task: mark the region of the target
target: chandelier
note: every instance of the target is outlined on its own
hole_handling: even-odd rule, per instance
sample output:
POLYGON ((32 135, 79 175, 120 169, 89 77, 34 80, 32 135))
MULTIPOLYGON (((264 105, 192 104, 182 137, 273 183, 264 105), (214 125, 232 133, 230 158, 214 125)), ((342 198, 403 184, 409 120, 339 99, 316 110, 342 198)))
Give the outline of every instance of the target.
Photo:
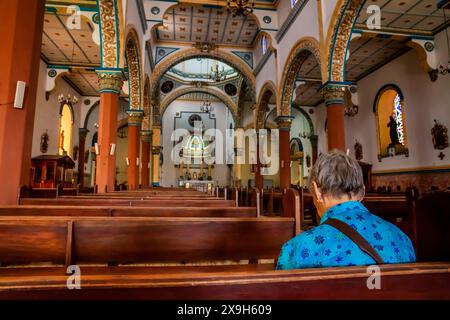
POLYGON ((219 70, 219 66, 217 62, 215 65, 216 66, 211 66, 211 72, 209 75, 209 79, 210 79, 216 82, 220 82, 226 80, 227 78, 227 74, 226 74, 224 66, 222 66, 222 70, 219 70))
POLYGON ((211 101, 206 99, 206 100, 203 101, 201 107, 200 106, 200 111, 206 113, 210 113, 214 111, 214 107, 212 105, 211 101))
POLYGON ((75 96, 71 97, 70 93, 67 94, 67 97, 63 94, 62 93, 58 96, 58 100, 60 104, 67 104, 73 106, 78 103, 78 98, 75 96))
MULTIPOLYGON (((448 53, 449 60, 446 66, 445 67, 442 63, 438 68, 438 70, 441 75, 446 75, 450 73, 450 41, 449 37, 448 28, 446 28, 446 37, 448 53)), ((447 25, 447 20, 445 8, 443 8, 443 10, 445 25, 447 25)))
POLYGON ((237 16, 247 16, 251 13, 253 13, 254 7, 255 5, 253 0, 227 0, 227 11, 231 14, 233 18, 237 16))
MULTIPOLYGON (((67 104, 73 106, 78 103, 78 98, 75 96, 72 97, 68 91, 67 96, 62 93, 58 96, 58 100, 60 104, 67 104)), ((73 64, 74 59, 75 41, 73 43, 72 50, 72 54, 71 63, 73 64)), ((67 90, 69 91, 69 89, 67 90)))

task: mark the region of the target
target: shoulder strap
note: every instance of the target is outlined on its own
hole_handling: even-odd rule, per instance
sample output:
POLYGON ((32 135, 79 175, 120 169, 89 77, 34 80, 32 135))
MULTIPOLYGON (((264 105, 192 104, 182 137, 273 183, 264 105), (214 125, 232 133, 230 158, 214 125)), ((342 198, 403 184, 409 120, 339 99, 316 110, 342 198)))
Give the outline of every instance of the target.
POLYGON ((375 260, 377 264, 384 264, 383 260, 379 254, 365 238, 353 228, 341 220, 329 218, 323 223, 331 226, 345 234, 348 237, 364 252, 370 256, 375 260))

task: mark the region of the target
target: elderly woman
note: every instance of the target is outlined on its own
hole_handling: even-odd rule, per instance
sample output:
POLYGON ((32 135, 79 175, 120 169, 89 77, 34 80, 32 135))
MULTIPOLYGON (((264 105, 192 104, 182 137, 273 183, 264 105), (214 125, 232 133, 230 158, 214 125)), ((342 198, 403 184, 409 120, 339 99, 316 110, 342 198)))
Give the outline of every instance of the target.
POLYGON ((309 187, 314 199, 314 204, 321 219, 320 225, 305 232, 292 239, 283 245, 277 264, 276 269, 297 269, 304 268, 367 265, 389 263, 406 263, 415 261, 415 253, 410 239, 394 225, 370 213, 361 202, 365 193, 362 171, 358 163, 347 155, 339 151, 332 151, 319 157, 310 174, 309 187))

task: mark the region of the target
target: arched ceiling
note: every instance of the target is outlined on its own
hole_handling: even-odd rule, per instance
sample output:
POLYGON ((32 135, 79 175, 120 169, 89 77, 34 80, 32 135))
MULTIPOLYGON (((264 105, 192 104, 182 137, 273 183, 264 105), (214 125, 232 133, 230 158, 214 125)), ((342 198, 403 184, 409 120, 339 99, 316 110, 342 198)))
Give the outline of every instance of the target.
POLYGON ((225 63, 213 59, 205 58, 194 58, 179 63, 170 69, 166 74, 167 74, 182 81, 196 81, 217 82, 209 77, 213 69, 217 64, 220 72, 224 72, 226 75, 226 80, 238 77, 239 73, 232 67, 225 63))

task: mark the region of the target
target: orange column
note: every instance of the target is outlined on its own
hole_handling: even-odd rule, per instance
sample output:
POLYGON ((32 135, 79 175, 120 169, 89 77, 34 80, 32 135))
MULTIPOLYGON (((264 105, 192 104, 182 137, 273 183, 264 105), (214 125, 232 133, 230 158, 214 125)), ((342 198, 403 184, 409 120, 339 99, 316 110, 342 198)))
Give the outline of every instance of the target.
POLYGON ((344 151, 346 147, 345 138, 345 108, 344 99, 345 95, 346 85, 342 84, 331 84, 326 85, 322 90, 327 108, 327 124, 328 150, 338 149, 344 151))
POLYGON ((127 174, 128 190, 134 190, 138 189, 139 185, 139 169, 140 161, 139 163, 140 140, 140 129, 141 127, 143 114, 142 111, 129 111, 128 118, 128 169, 127 174))
POLYGON ((290 188, 291 184, 290 154, 290 130, 292 121, 292 117, 285 116, 281 116, 277 118, 277 122, 279 130, 279 149, 280 171, 280 188, 283 189, 290 188))
POLYGON ((151 147, 152 131, 150 130, 141 130, 142 146, 141 156, 142 160, 141 179, 141 184, 143 188, 151 186, 150 185, 150 157, 151 147))
POLYGON ((30 1, 26 0, 0 1, 0 37, 1 41, 0 50, 0 190, 0 205, 16 204, 18 191, 20 185, 29 185, 30 179, 31 155, 36 98, 39 70, 43 25, 45 5, 45 0, 30 1), (14 103, 17 81, 22 81, 26 83, 23 105, 23 109, 14 109, 14 103))
POLYGON ((117 122, 120 90, 123 82, 123 76, 121 70, 110 70, 108 71, 102 71, 98 73, 99 78, 100 94, 99 126, 98 135, 98 141, 99 153, 97 156, 97 163, 96 182, 99 193, 111 192, 115 189, 116 163, 115 147, 117 140, 117 122))

